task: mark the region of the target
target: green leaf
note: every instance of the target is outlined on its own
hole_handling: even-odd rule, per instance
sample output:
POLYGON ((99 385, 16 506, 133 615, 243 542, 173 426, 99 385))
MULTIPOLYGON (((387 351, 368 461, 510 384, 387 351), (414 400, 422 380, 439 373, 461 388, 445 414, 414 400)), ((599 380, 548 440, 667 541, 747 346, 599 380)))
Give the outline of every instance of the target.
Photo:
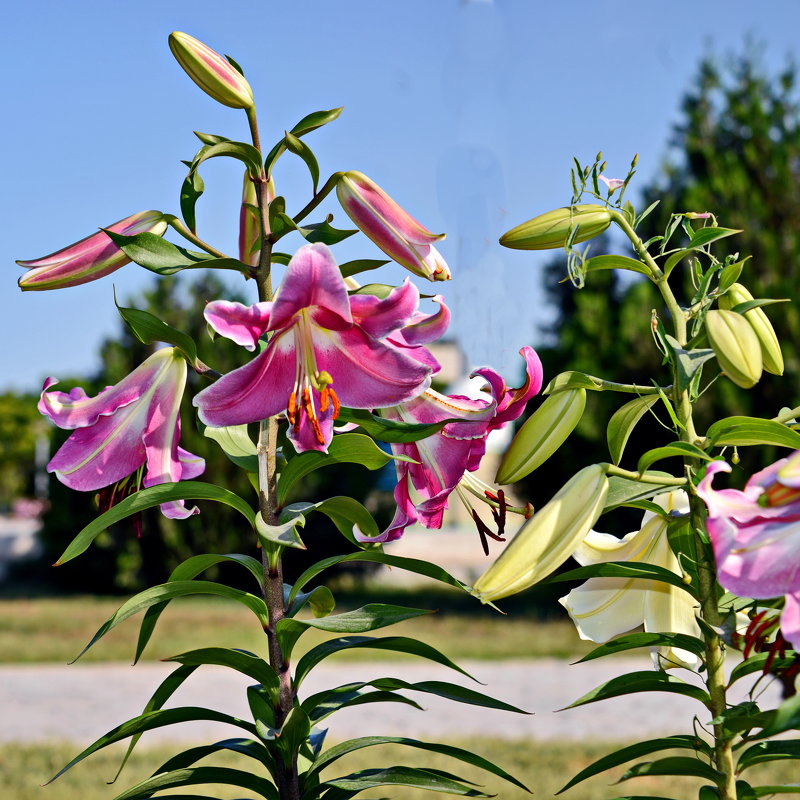
POLYGON ((436 771, 400 766, 388 767, 390 768, 364 770, 324 782, 322 786, 329 786, 346 790, 355 790, 359 792, 380 786, 406 786, 462 796, 479 797, 490 797, 484 793, 463 784, 436 771))
POLYGON ((635 765, 625 772, 619 782, 642 776, 655 775, 660 776, 671 775, 692 776, 710 780, 718 784, 722 778, 722 774, 705 762, 698 759, 682 756, 671 756, 651 762, 646 762, 635 765))
POLYGON ((204 191, 204 181, 198 172, 190 170, 182 185, 180 195, 180 207, 183 218, 187 226, 192 232, 196 232, 196 218, 195 209, 197 201, 204 191))
POLYGON ((686 249, 699 249, 713 242, 742 232, 741 230, 718 227, 705 227, 695 232, 691 237, 686 249))
POLYGON ((693 254, 695 250, 691 249, 680 249, 669 256, 663 266, 663 271, 666 277, 668 277, 676 266, 685 258, 693 254))
POLYGON ((295 673, 295 683, 298 687, 302 681, 313 667, 329 656, 347 649, 354 649, 365 648, 399 652, 420 657, 450 668, 474 680, 473 676, 460 667, 432 646, 408 637, 388 637, 380 638, 357 636, 333 638, 332 639, 314 647, 298 660, 295 673))
MULTIPOLYGON (((275 743, 278 750, 282 755, 285 763, 291 763, 294 759, 303 744, 307 741, 312 726, 308 716, 301 706, 295 704, 290 711, 285 721, 279 730, 274 729, 268 732, 273 734, 275 743)), ((259 722, 256 720, 256 727, 259 728, 259 722)))
POLYGON ((733 284, 737 282, 742 272, 744 266, 751 256, 748 256, 743 259, 735 263, 726 266, 719 272, 719 289, 720 293, 726 292, 733 284))
POLYGON ((183 722, 199 720, 221 722, 242 728, 252 735, 256 735, 255 726, 251 723, 224 713, 200 707, 179 707, 149 712, 133 718, 114 728, 98 739, 74 758, 47 782, 52 782, 86 757, 109 745, 149 730, 183 722))
POLYGON ((688 388, 691 382, 700 371, 704 364, 715 357, 713 349, 707 348, 690 350, 686 350, 677 346, 674 350, 675 358, 678 369, 678 385, 680 389, 688 388))
POLYGON ((291 132, 298 136, 302 136, 319 128, 337 119, 340 115, 344 107, 339 107, 333 109, 313 112, 305 116, 296 124, 292 127, 291 132))
POLYGON ((592 391, 603 391, 604 387, 603 382, 596 377, 579 372, 573 371, 566 371, 558 375, 547 384, 542 393, 548 395, 571 389, 584 389, 592 391))
POLYGON ((174 244, 155 234, 147 232, 128 236, 103 229, 116 245, 135 263, 159 275, 171 275, 184 269, 207 268, 234 270, 249 275, 249 267, 236 259, 228 257, 220 258, 204 252, 190 250, 174 244))
POLYGON ((254 526, 255 513, 251 507, 237 495, 224 488, 206 483, 194 481, 183 481, 176 483, 167 483, 140 490, 135 494, 124 499, 83 528, 75 537, 55 564, 57 566, 67 562, 84 552, 96 537, 111 525, 131 515, 163 503, 178 500, 212 500, 226 504, 240 512, 254 526))
POLYGON ((268 551, 276 545, 283 547, 288 547, 305 550, 306 546, 297 531, 297 527, 305 527, 305 518, 302 513, 294 513, 294 509, 292 509, 288 520, 277 525, 270 525, 264 521, 260 514, 256 516, 255 524, 257 536, 262 547, 268 551))
MULTIPOLYGON (((620 506, 635 504, 644 498, 649 498, 665 491, 675 490, 675 486, 664 484, 644 483, 640 481, 617 476, 609 476, 609 489, 603 511, 605 513, 620 506)), ((661 477, 669 479, 674 477, 668 473, 659 471, 647 471, 648 477, 661 477)))
POLYGON ((731 671, 728 685, 730 686, 742 677, 758 672, 763 672, 765 665, 769 659, 774 667, 779 669, 791 666, 794 662, 794 656, 788 656, 784 658, 773 658, 770 652, 755 654, 735 665, 731 671))
POLYGON ((779 299, 754 299, 737 304, 730 309, 736 313, 745 314, 752 309, 780 303, 790 302, 789 298, 783 298, 779 299))
POLYGON ((189 766, 213 754, 225 751, 235 752, 257 760, 272 772, 277 768, 273 757, 261 742, 253 739, 232 738, 207 745, 202 745, 190 748, 170 758, 155 770, 155 774, 181 769, 189 766))
POLYGON ((468 750, 434 742, 425 742, 405 737, 395 737, 367 736, 349 740, 328 749, 315 762, 308 774, 315 774, 328 767, 338 759, 348 754, 364 748, 385 744, 395 744, 442 754, 472 765, 497 776, 522 789, 528 791, 527 787, 500 767, 468 750))
POLYGON ((573 708, 606 699, 634 693, 649 691, 656 691, 681 694, 700 701, 707 705, 710 701, 708 694, 702 689, 686 682, 665 672, 647 671, 635 671, 612 679, 593 689, 566 707, 573 708))
POLYGON ((303 607, 308 604, 315 618, 321 618, 330 614, 334 609, 336 604, 333 594, 327 586, 321 585, 314 588, 311 592, 305 593, 300 593, 296 596, 287 610, 287 617, 295 617, 303 607))
POLYGON ((552 576, 546 579, 543 583, 557 583, 576 580, 583 580, 600 577, 607 578, 619 578, 657 581, 669 584, 682 589, 695 597, 696 593, 693 587, 685 583, 680 575, 662 567, 644 562, 613 562, 609 561, 580 567, 552 576))
POLYGON ((218 647, 210 647, 190 651, 163 659, 167 662, 174 662, 187 666, 196 667, 202 665, 212 665, 228 667, 253 679, 269 690, 275 693, 276 698, 280 687, 278 675, 268 663, 256 655, 242 650, 218 647))
POLYGON ((613 463, 618 464, 621 458, 630 435, 641 418, 659 399, 659 395, 643 395, 632 400, 625 404, 615 412, 609 421, 607 429, 607 438, 609 450, 613 463))
POLYGON ((288 150, 302 159, 307 166, 312 179, 313 191, 316 195, 320 175, 319 166, 316 158, 312 150, 298 137, 287 131, 284 138, 288 150))
POLYGON ((178 787, 205 784, 219 784, 237 786, 257 792, 268 800, 279 800, 278 790, 272 782, 267 779, 246 771, 224 767, 205 766, 187 768, 154 775, 116 796, 113 800, 139 800, 153 797, 153 792, 178 787))
POLYGON ((327 454, 317 451, 307 451, 291 458, 287 465, 281 472, 278 483, 277 497, 279 506, 284 504, 293 485, 299 480, 317 469, 339 463, 349 463, 360 464, 371 470, 379 469, 384 466, 392 459, 391 455, 380 449, 370 437, 362 434, 348 433, 335 436, 329 445, 327 454))
POLYGON ((216 427, 202 426, 202 432, 204 436, 216 442, 231 461, 241 468, 249 472, 258 472, 256 445, 249 436, 247 424, 227 427, 216 427))
MULTIPOLYGON (((366 410, 341 407, 338 422, 350 422, 358 424, 374 439, 391 443, 406 443, 418 441, 439 432, 449 422, 459 421, 455 419, 449 419, 434 423, 409 423, 387 419, 374 414, 366 410)), ((333 439, 341 438, 341 435, 333 439)))
POLYGON ((581 663, 598 658, 641 647, 671 647, 688 651, 700 655, 705 654, 705 642, 700 638, 686 634, 670 633, 639 632, 620 636, 595 648, 576 663, 581 663))
POLYGON ((391 263, 387 260, 359 259, 346 262, 339 265, 340 272, 344 278, 351 277, 351 276, 376 269, 386 264, 391 263))
POLYGON ((756 797, 771 796, 777 794, 800 794, 800 784, 793 784, 791 785, 767 785, 754 787, 754 793, 756 797))
POLYGON ((714 445, 719 447, 726 446, 774 445, 794 449, 800 449, 800 434, 787 426, 777 422, 753 417, 739 416, 733 416, 715 422, 709 427, 706 435, 714 445))
POLYGON ((622 269, 650 276, 650 271, 644 264, 637 260, 627 257, 619 255, 600 255, 588 259, 584 264, 584 268, 587 272, 592 271, 612 269, 622 269))
POLYGON ((298 638, 307 630, 314 629, 338 633, 364 633, 392 625, 405 620, 433 613, 431 610, 409 608, 402 606, 383 604, 368 604, 358 609, 319 619, 300 620, 292 618, 284 618, 277 623, 276 630, 284 657, 288 659, 298 638))
POLYGON ((358 229, 338 229, 331 226, 328 220, 322 222, 304 225, 297 229, 308 242, 313 243, 320 242, 327 245, 334 245, 358 233, 358 229))
POLYGON ((219 135, 210 134, 194 131, 194 135, 205 145, 213 145, 218 143, 231 141, 229 138, 219 135))
MULTIPOLYGON (((422 706, 412 699, 393 691, 381 690, 369 692, 363 692, 356 690, 346 691, 344 687, 340 687, 343 691, 332 691, 326 694, 326 698, 316 703, 310 713, 311 718, 314 724, 318 724, 336 712, 346 708, 351 708, 355 706, 377 703, 395 703, 408 705, 418 710, 424 710, 422 706)), ((353 684, 362 688, 370 684, 353 684)), ((306 708, 305 702, 302 707, 306 708)))
POLYGON ((769 722, 757 736, 753 735, 752 738, 769 738, 786 731, 800 729, 800 695, 796 695, 783 702, 772 714, 769 722))
POLYGON ((685 457, 701 459, 705 461, 711 461, 712 459, 708 454, 696 446, 686 442, 676 441, 668 445, 652 449, 643 454, 639 460, 637 467, 638 473, 643 473, 654 463, 665 458, 676 457, 687 458, 685 457))
POLYGON ((199 165, 210 158, 219 157, 232 157, 244 163, 252 178, 256 179, 260 177, 262 169, 261 154, 257 148, 247 143, 231 141, 223 141, 215 144, 204 146, 196 155, 192 162, 190 169, 193 171, 197 169, 199 165))
POLYGON ((154 315, 148 312, 136 309, 117 306, 118 312, 134 336, 144 344, 149 344, 161 342, 175 346, 183 352, 190 363, 195 366, 197 359, 197 350, 195 342, 189 335, 170 326, 154 315))
POLYGON ((737 773, 742 771, 758 764, 779 760, 789 760, 800 759, 800 740, 783 740, 777 741, 760 742, 750 747, 740 754, 737 764, 737 773))
POLYGON ((369 546, 369 542, 361 542, 355 538, 354 527, 357 527, 361 534, 373 538, 379 536, 380 532, 377 524, 371 514, 358 500, 345 496, 339 496, 315 503, 309 503, 299 502, 286 506, 282 514, 289 513, 296 515, 306 515, 314 511, 318 511, 328 516, 343 536, 352 543, 360 547, 369 546))
POLYGON ((289 593, 288 602, 290 604, 307 583, 330 567, 353 561, 375 562, 405 570, 449 585, 469 593, 470 587, 451 575, 439 566, 423 560, 397 556, 378 551, 372 550, 331 557, 320 561, 307 568, 297 579, 289 593))
POLYGON ((560 794, 579 783, 589 778, 634 759, 658 751, 683 748, 709 754, 711 749, 705 741, 697 736, 687 735, 677 735, 644 741, 618 750, 594 762, 576 775, 556 793, 560 794))

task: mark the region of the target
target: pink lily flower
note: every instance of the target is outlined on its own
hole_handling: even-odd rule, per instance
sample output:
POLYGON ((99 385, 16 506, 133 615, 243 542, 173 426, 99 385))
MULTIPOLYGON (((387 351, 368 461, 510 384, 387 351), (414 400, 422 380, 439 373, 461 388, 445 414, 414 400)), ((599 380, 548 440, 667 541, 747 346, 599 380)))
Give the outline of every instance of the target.
POLYGON ((521 416, 529 399, 541 390, 543 376, 542 365, 534 349, 526 345, 520 352, 526 363, 526 380, 519 389, 509 389, 500 375, 490 368, 479 369, 472 374, 483 377, 489 385, 491 400, 473 400, 460 396, 447 396, 429 389, 410 401, 381 411, 386 418, 411 423, 433 423, 451 419, 438 433, 416 442, 390 445, 395 455, 407 456, 418 463, 395 462, 398 480, 394 493, 397 509, 394 519, 380 537, 363 540, 384 542, 399 539, 408 525, 418 522, 429 529, 440 528, 450 494, 462 484, 471 485, 475 480, 469 473, 477 470, 484 455, 488 433, 521 416), (415 503, 410 496, 412 486, 419 498, 415 503))
MULTIPOLYGON (((70 246, 38 259, 15 262, 29 271, 19 279, 18 284, 23 291, 56 289, 79 285, 102 278, 130 262, 129 258, 119 249, 102 230, 70 246)), ((167 225, 160 211, 143 211, 108 226, 109 231, 131 236, 140 233, 148 232, 161 236, 166 231, 167 225)))
POLYGON ((718 568, 718 580, 724 588, 742 596, 768 600, 784 594, 785 604, 781 617, 781 632, 795 649, 800 649, 800 450, 750 477, 743 491, 728 489, 717 491, 711 487, 716 472, 730 472, 731 468, 726 462, 712 461, 696 491, 708 506, 709 516, 707 526, 714 550, 718 568))
POLYGON ((605 183, 609 190, 612 192, 619 188, 623 186, 625 182, 624 179, 612 178, 608 178, 603 175, 599 175, 598 179, 604 183, 605 183))
POLYGON ((248 364, 224 376, 194 398, 202 422, 215 428, 262 420, 286 411, 290 424, 289 436, 298 452, 312 449, 327 452, 340 403, 352 408, 372 408, 394 405, 411 399, 429 386, 431 369, 398 347, 382 339, 411 319, 418 302, 418 290, 408 282, 382 300, 368 295, 349 296, 343 279, 330 250, 323 244, 304 245, 291 260, 274 301, 249 307, 219 301, 208 304, 205 318, 218 333, 253 348, 263 332, 273 333, 264 351, 248 364))
MULTIPOLYGON (((60 428, 74 431, 46 467, 64 484, 79 491, 93 491, 115 484, 145 466, 144 487, 195 478, 204 472, 204 460, 179 447, 180 429, 180 404, 187 376, 186 361, 175 348, 164 348, 157 351, 115 386, 108 387, 95 397, 88 397, 81 387, 66 392, 46 391, 58 381, 52 378, 46 379, 38 406, 41 413, 47 416, 60 428)), ((171 518, 185 518, 200 511, 195 507, 186 509, 183 501, 172 501, 161 505, 162 514, 171 518)))
POLYGON ((446 234, 433 234, 408 214, 377 185, 360 172, 351 171, 342 174, 337 184, 337 195, 342 207, 358 228, 392 259, 418 276, 431 280, 449 280, 451 276, 447 263, 432 244, 443 238, 446 234))

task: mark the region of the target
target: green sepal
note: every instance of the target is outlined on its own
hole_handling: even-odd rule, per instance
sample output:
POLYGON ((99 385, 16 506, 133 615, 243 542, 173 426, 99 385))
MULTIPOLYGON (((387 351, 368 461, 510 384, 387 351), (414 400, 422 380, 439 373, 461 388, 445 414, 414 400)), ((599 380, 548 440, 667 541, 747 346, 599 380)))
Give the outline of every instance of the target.
POLYGON ((457 422, 456 418, 434 423, 408 423, 387 419, 363 409, 350 409, 342 406, 339 414, 338 421, 355 423, 365 430, 373 439, 391 443, 406 443, 415 442, 428 437, 438 432, 449 422, 457 422))
POLYGON ((556 793, 561 794, 579 783, 589 778, 639 757, 655 752, 673 749, 689 749, 709 755, 712 751, 708 744, 698 736, 686 735, 677 735, 643 741, 633 745, 622 748, 594 762, 582 770, 556 793))
POLYGON ((662 459, 673 457, 688 458, 693 458, 711 462, 712 457, 696 446, 687 442, 677 441, 667 445, 649 450, 641 456, 637 465, 637 472, 643 473, 647 471, 651 465, 662 459))
POLYGON ((636 671, 613 678, 588 692, 565 708, 573 708, 606 699, 646 691, 656 691, 681 694, 697 700, 707 705, 710 701, 708 693, 701 688, 688 683, 666 672, 648 671, 636 671))
POLYGON ((643 395, 624 404, 612 415, 607 427, 607 442, 613 464, 619 464, 627 442, 636 425, 644 415, 659 399, 659 395, 643 395))
POLYGON ((181 350, 187 360, 194 368, 197 364, 197 348, 195 342, 189 335, 170 326, 151 313, 137 309, 124 307, 117 305, 115 296, 115 304, 120 315, 133 335, 141 342, 145 344, 151 344, 157 342, 163 342, 174 346, 181 350))
POLYGON ((194 481, 182 481, 175 483, 166 483, 143 489, 124 499, 83 528, 75 537, 54 565, 58 566, 67 562, 84 552, 97 536, 113 524, 131 515, 160 504, 176 500, 214 500, 230 506, 241 513, 252 526, 255 522, 255 512, 242 498, 226 489, 212 484, 194 481))
POLYGON ((786 447, 793 449, 800 449, 800 433, 783 424, 770 420, 744 416, 732 416, 713 423, 708 429, 706 435, 713 445, 718 447, 729 446, 771 445, 786 447))
POLYGON ((625 651, 643 647, 670 647, 688 651, 701 656, 705 653, 705 641, 697 637, 685 634, 671 633, 639 632, 620 636, 595 648, 575 663, 581 663, 625 651))
POLYGON ((543 583, 559 583, 567 581, 582 580, 601 577, 606 578, 618 578, 659 581, 680 588, 696 598, 696 589, 683 581, 681 576, 665 568, 644 562, 617 562, 609 561, 579 567, 547 578, 543 583))

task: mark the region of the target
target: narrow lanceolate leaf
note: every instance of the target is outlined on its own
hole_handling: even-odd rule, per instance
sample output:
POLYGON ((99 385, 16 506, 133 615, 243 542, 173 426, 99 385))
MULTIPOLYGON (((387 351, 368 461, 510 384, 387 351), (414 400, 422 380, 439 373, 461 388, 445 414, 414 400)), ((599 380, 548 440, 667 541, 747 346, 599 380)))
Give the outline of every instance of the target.
POLYGON ((659 395, 644 395, 628 402, 615 412, 608 423, 607 434, 608 447, 613 463, 618 464, 621 458, 630 435, 641 418, 659 399, 659 395))
MULTIPOLYGON (((331 692, 325 700, 318 701, 309 712, 310 718, 314 724, 318 724, 334 713, 343 709, 361 705, 377 703, 394 703, 407 705, 418 710, 424 710, 421 705, 412 699, 393 691, 379 690, 369 692, 358 690, 347 691, 331 692)), ((362 688, 370 684, 361 684, 362 688)), ((303 707, 307 708, 304 702, 303 707)))
POLYGON ((232 738, 207 745, 202 745, 185 750, 169 759, 156 769, 154 774, 169 772, 187 767, 211 755, 222 752, 233 752, 247 756, 259 762, 272 772, 276 767, 275 761, 273 757, 260 741, 254 739, 232 738))
POLYGON ((703 655, 705 651, 705 642, 700 638, 685 634, 669 633, 642 632, 621 636, 599 646, 588 653, 576 663, 581 663, 628 650, 644 647, 666 647, 686 650, 697 655, 703 655))
POLYGON ((694 233, 687 245, 687 249, 697 249, 706 246, 712 242, 743 232, 739 229, 732 229, 720 227, 705 227, 694 233))
POLYGON ((769 722, 759 734, 752 737, 754 738, 768 738, 789 730, 795 730, 800 729, 800 695, 795 695, 781 704, 773 713, 769 722))
POLYGON ((317 469, 339 463, 350 463, 361 464, 371 470, 378 469, 385 466, 393 457, 380 449, 370 437, 362 434, 349 433, 335 436, 329 446, 327 454, 317 451, 307 451, 293 457, 281 472, 278 484, 278 505, 284 504, 292 487, 299 480, 317 469))
POLYGON ((478 797, 491 797, 486 794, 468 786, 441 772, 401 766, 396 766, 383 769, 364 770, 324 782, 322 786, 329 786, 346 790, 355 790, 359 792, 381 786, 406 786, 461 796, 478 797))
POLYGON ((240 512, 252 526, 255 519, 255 512, 242 498, 228 490, 212 484, 194 481, 183 481, 175 483, 166 483, 144 489, 126 498, 101 515, 80 531, 57 561, 56 565, 64 564, 84 552, 98 535, 115 523, 143 510, 174 500, 212 500, 226 504, 240 512))
POLYGON ((723 777, 719 772, 707 763, 696 758, 681 756, 674 756, 638 764, 633 766, 620 778, 620 782, 641 776, 656 775, 661 776, 670 775, 693 776, 719 783, 723 777))
POLYGON ((193 160, 190 169, 195 171, 202 162, 215 157, 232 157, 243 162, 254 179, 259 177, 262 169, 261 154, 258 149, 248 143, 229 141, 223 141, 212 145, 207 145, 200 149, 193 160))
POLYGON ((226 723, 243 729, 252 735, 256 735, 255 726, 251 723, 224 713, 200 707, 180 707, 149 712, 133 718, 114 728, 84 750, 60 770, 48 783, 53 781, 72 767, 90 755, 107 746, 132 736, 157 728, 188 721, 212 721, 226 723))
POLYGON ((773 445, 795 449, 800 449, 800 433, 778 422, 758 418, 742 416, 734 416, 717 421, 709 427, 706 435, 714 445, 720 447, 724 446, 773 445))
POLYGON ((350 277, 357 274, 367 271, 371 271, 389 263, 389 260, 363 259, 359 259, 346 262, 339 265, 340 272, 344 278, 350 277))
POLYGON ((369 747, 385 744, 395 744, 442 754, 472 765, 497 776, 522 789, 528 791, 527 787, 507 772, 490 761, 481 757, 470 751, 444 744, 432 742, 425 742, 405 737, 393 737, 369 736, 349 740, 328 749, 316 760, 308 774, 316 774, 340 758, 350 753, 369 747))
POLYGON ((153 797, 154 792, 172 788, 205 784, 220 784, 234 786, 253 791, 267 800, 279 800, 278 790, 270 780, 246 771, 223 767, 192 767, 154 775, 116 796, 113 800, 139 800, 153 797))
POLYGON ((144 344, 152 344, 158 342, 162 342, 178 347, 185 355, 192 365, 196 364, 197 350, 194 340, 187 334, 170 326, 154 315, 148 312, 132 308, 127 308, 117 305, 117 310, 134 336, 144 344))
POLYGON ((190 651, 163 659, 167 662, 174 662, 187 666, 195 667, 203 665, 212 665, 228 667, 249 677, 261 684, 266 688, 277 692, 279 688, 279 679, 277 673, 266 661, 254 654, 245 651, 227 648, 211 647, 190 651))
POLYGON ((706 742, 697 736, 685 735, 677 735, 644 741, 618 750, 594 762, 576 775, 556 793, 560 794, 581 782, 589 778, 639 757, 664 750, 679 749, 688 749, 706 754, 710 753, 710 747, 706 742))
POLYGON ((305 116, 291 128, 291 132, 297 136, 302 136, 319 128, 337 119, 341 113, 344 107, 339 107, 332 109, 313 112, 305 116))
POLYGON ((544 395, 549 395, 570 389, 583 389, 593 391, 603 391, 605 387, 602 380, 593 376, 583 373, 575 371, 568 371, 559 374, 547 384, 542 393, 544 395))
POLYGON ((622 578, 659 581, 681 588, 695 597, 695 589, 690 585, 685 583, 681 576, 669 570, 654 564, 629 562, 603 562, 579 567, 548 578, 548 583, 555 583, 601 577, 608 578, 622 578))
POLYGON ((319 166, 316 158, 311 148, 295 135, 287 131, 284 138, 287 149, 292 153, 300 157, 305 163, 308 169, 312 179, 313 190, 316 195, 320 175, 319 166))
MULTIPOLYGON (((183 183, 180 194, 180 207, 183 218, 187 226, 192 232, 196 232, 196 215, 195 210, 197 202, 204 191, 204 181, 198 172, 194 171, 190 171, 183 183)), ((189 166, 189 162, 184 162, 189 166)))
POLYGON ((317 562, 304 571, 295 582, 290 592, 287 603, 291 604, 300 591, 314 578, 332 566, 352 561, 359 561, 379 563, 401 569, 433 579, 468 592, 470 587, 456 578, 440 567, 423 560, 397 556, 373 550, 332 557, 317 562))
POLYGON ((698 447, 687 442, 683 442, 677 441, 665 446, 649 450, 641 456, 637 465, 637 471, 642 473, 649 469, 650 466, 660 460, 671 457, 690 458, 694 458, 706 461, 712 460, 710 456, 698 447))
POLYGON ((731 672, 728 685, 731 685, 742 677, 758 672, 763 672, 765 666, 768 660, 775 669, 788 668, 794 663, 794 656, 790 656, 783 658, 774 658, 772 653, 767 652, 756 654, 735 665, 731 672))
POLYGON ((646 275, 650 275, 650 269, 639 261, 631 258, 619 255, 603 255, 589 258, 584 264, 584 268, 587 272, 592 271, 612 269, 622 269, 635 272, 646 275))
POLYGON ((178 597, 200 594, 218 596, 238 601, 254 612, 262 626, 266 627, 269 623, 268 612, 263 599, 249 593, 214 582, 213 581, 173 581, 150 588, 129 599, 101 626, 88 644, 74 660, 78 659, 105 634, 130 617, 150 607, 178 597))
MULTIPOLYGON (((444 420, 440 422, 425 424, 409 423, 385 419, 366 410, 344 408, 340 410, 338 421, 358 424, 373 438, 381 441, 393 443, 406 443, 418 441, 439 432, 448 422, 454 422, 458 420, 444 420)), ((334 441, 340 437, 334 437, 334 441)))
POLYGON ((297 229, 306 240, 311 243, 319 242, 328 245, 334 245, 358 233, 357 229, 339 229, 330 225, 328 220, 319 223, 305 224, 297 229))
MULTIPOLYGON (((609 489, 603 514, 617 507, 635 503, 640 500, 677 488, 673 485, 665 484, 648 483, 612 475, 609 479, 609 489)), ((650 478, 662 477, 670 480, 674 477, 668 473, 660 471, 649 471, 646 475, 650 478)))
POLYGON ((758 764, 779 760, 791 760, 800 759, 800 740, 787 740, 785 741, 778 741, 760 742, 750 747, 739 755, 737 766, 737 773, 742 771, 758 764))
POLYGON ((313 511, 318 511, 328 516, 343 536, 352 543, 365 548, 365 544, 356 540, 353 531, 354 527, 358 527, 359 531, 369 537, 375 537, 379 535, 379 529, 372 515, 358 500, 345 496, 339 496, 315 503, 305 503, 301 502, 290 504, 283 509, 282 516, 289 515, 302 519, 306 515, 313 511))
POLYGON ((311 628, 336 633, 363 633, 389 626, 405 620, 433 613, 432 611, 385 604, 368 604, 358 609, 319 619, 300 620, 291 618, 285 618, 279 621, 276 626, 277 634, 285 659, 289 657, 296 642, 303 633, 311 628))
POLYGON ((365 648, 391 651, 404 653, 426 659, 450 668, 474 680, 475 678, 436 649, 429 645, 408 637, 391 637, 379 638, 359 636, 334 638, 313 648, 298 660, 295 675, 295 683, 299 686, 302 681, 312 668, 331 655, 349 649, 365 648))
POLYGON ((793 784, 789 785, 764 785, 753 788, 753 793, 755 797, 772 797, 773 795, 788 794, 800 794, 800 784, 793 784))
POLYGON ((565 708, 572 708, 614 697, 646 691, 657 691, 681 694, 700 701, 707 705, 710 701, 709 695, 702 689, 664 672, 643 671, 636 671, 607 681, 584 695, 565 708))

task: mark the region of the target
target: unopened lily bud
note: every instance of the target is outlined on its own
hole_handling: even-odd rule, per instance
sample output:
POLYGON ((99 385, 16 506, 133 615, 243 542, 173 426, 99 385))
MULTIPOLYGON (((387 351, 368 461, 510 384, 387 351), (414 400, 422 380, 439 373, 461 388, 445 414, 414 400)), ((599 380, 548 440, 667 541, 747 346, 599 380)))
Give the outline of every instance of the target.
POLYGON ((523 591, 545 578, 569 558, 600 516, 608 493, 608 479, 601 465, 592 465, 583 469, 573 476, 549 502, 524 523, 514 538, 497 559, 475 583, 473 594, 484 603, 489 602, 523 591))
POLYGON ((498 469, 496 480, 497 484, 508 484, 519 480, 536 469, 550 457, 563 443, 579 422, 584 410, 586 401, 586 393, 583 388, 561 391, 548 397, 517 432, 498 469))
POLYGON ((337 184, 337 196, 344 210, 358 228, 392 259, 418 276, 434 281, 450 279, 451 275, 447 263, 432 243, 444 238, 445 234, 434 234, 414 219, 369 178, 357 171, 350 171, 342 174, 337 184))
POLYGON ((577 235, 574 241, 578 243, 594 238, 604 232, 611 223, 611 214, 606 207, 594 204, 583 204, 557 209, 538 216, 510 230, 500 238, 500 244, 511 249, 534 250, 559 248, 564 246, 569 236, 570 229, 575 226, 579 226, 577 235))
MULTIPOLYGON (((114 244, 106 233, 101 230, 65 248, 38 259, 15 262, 29 270, 19 279, 18 284, 23 291, 56 289, 79 285, 102 278, 130 262, 129 258, 114 244)), ((160 211, 144 211, 128 217, 107 227, 110 231, 130 236, 142 233, 153 233, 160 236, 166 231, 167 225, 160 211)))
MULTIPOLYGON (((259 259, 259 244, 261 232, 261 221, 255 185, 248 172, 245 171, 240 212, 239 235, 239 260, 250 266, 257 266, 259 259)), ((270 177, 267 187, 267 202, 271 202, 275 196, 273 179, 270 177)))
MULTIPOLYGON (((784 362, 779 342, 774 330, 763 308, 757 307, 743 313, 745 320, 750 324, 760 343, 764 370, 776 375, 782 375, 784 370, 784 362)), ((734 283, 723 296, 719 297, 719 307, 723 309, 731 309, 737 305, 753 300, 753 296, 742 284, 734 283)))
POLYGON ((181 32, 174 32, 169 35, 169 46, 176 60, 193 81, 211 97, 222 104, 232 108, 249 109, 254 106, 254 99, 251 87, 246 79, 230 62, 198 40, 188 34, 181 32))
POLYGON ((760 343, 754 331, 743 315, 729 310, 711 310, 706 316, 706 322, 708 337, 720 366, 729 379, 742 388, 750 388, 758 382, 762 371, 762 356, 760 343))

